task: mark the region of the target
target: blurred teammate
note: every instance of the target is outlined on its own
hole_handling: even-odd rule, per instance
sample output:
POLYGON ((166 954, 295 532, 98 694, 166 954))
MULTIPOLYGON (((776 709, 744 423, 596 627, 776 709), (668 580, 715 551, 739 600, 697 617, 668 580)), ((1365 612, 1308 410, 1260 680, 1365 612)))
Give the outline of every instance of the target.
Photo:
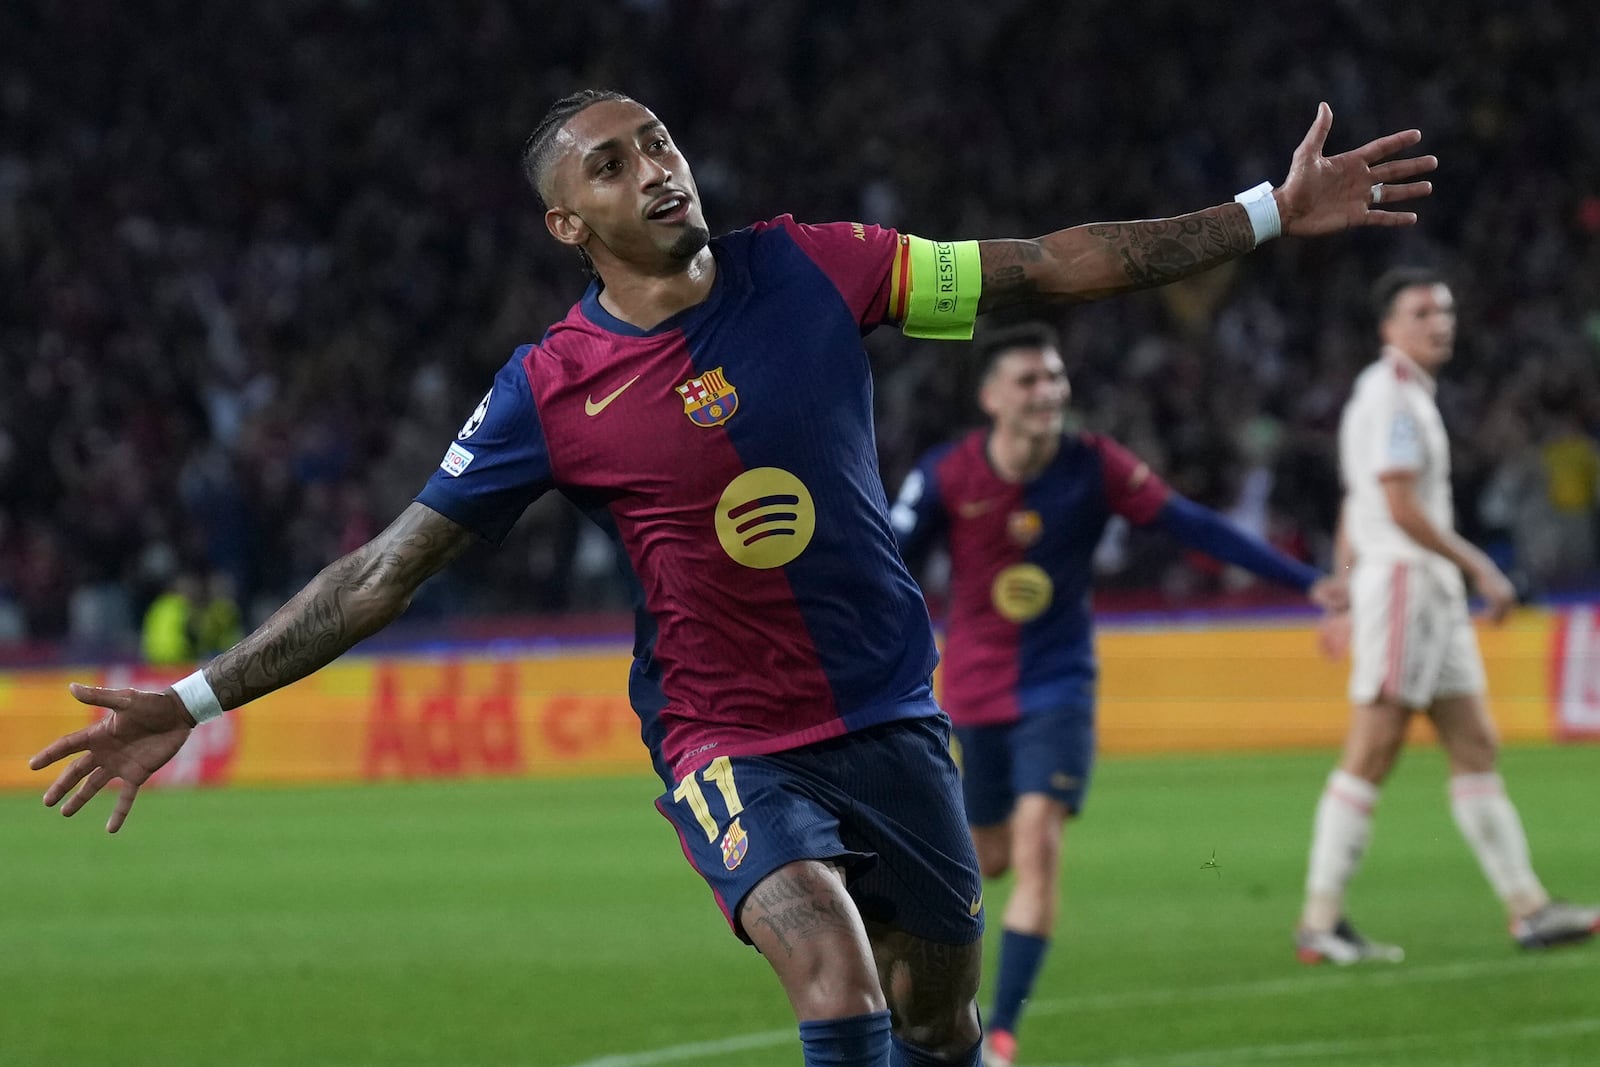
POLYGON ((1171 281, 1241 255, 1277 230, 1309 236, 1361 225, 1405 225, 1414 215, 1369 208, 1369 188, 1380 181, 1396 201, 1427 195, 1431 157, 1383 161, 1421 136, 1409 130, 1330 158, 1320 154, 1332 117, 1322 106, 1283 183, 1180 218, 1077 226, 1035 240, 936 243, 854 223, 802 227, 786 216, 711 240, 687 161, 652 112, 620 94, 586 91, 557 101, 529 139, 523 158, 553 238, 579 252, 596 277, 580 301, 538 341, 515 351, 415 502, 373 541, 330 565, 253 634, 165 693, 74 689, 114 714, 49 746, 32 761, 35 768, 82 750, 44 795, 71 815, 116 776, 125 781, 107 829, 120 828, 142 782, 179 749, 194 724, 304 677, 400 615, 419 585, 477 539, 500 540, 532 499, 557 488, 617 539, 641 584, 630 696, 665 790, 658 803, 737 934, 755 945, 772 965, 799 1019, 806 1064, 972 1064, 978 1059, 981 882, 946 747, 948 722, 930 695, 935 652, 923 600, 896 551, 877 465, 863 332, 889 321, 918 336, 969 338, 976 313, 1035 300, 1082 300, 1171 281))
POLYGON ((1340 457, 1345 492, 1339 532, 1336 572, 1350 571, 1349 628, 1332 639, 1335 652, 1348 642, 1352 657, 1349 693, 1354 707, 1342 757, 1316 809, 1304 908, 1296 938, 1299 957, 1307 963, 1402 959, 1399 947, 1365 941, 1343 915, 1344 893, 1366 849, 1380 788, 1396 761, 1412 713, 1427 712, 1449 760, 1450 800, 1454 819, 1508 913, 1513 938, 1530 950, 1586 939, 1600 928, 1600 910, 1552 901, 1532 868, 1522 823, 1496 770, 1497 737, 1485 700, 1485 674, 1468 613, 1463 571, 1486 602, 1489 618, 1500 622, 1515 605, 1513 586, 1489 558, 1454 531, 1448 438, 1434 398, 1435 376, 1452 355, 1456 321, 1454 296, 1439 274, 1409 267, 1386 273, 1373 287, 1382 355, 1360 375, 1341 418, 1340 457))
POLYGON ((1219 515, 1173 492, 1148 466, 1108 437, 1063 431, 1070 389, 1053 328, 1031 323, 997 333, 980 346, 983 373, 978 402, 992 424, 930 452, 906 479, 891 515, 905 557, 914 569, 936 537, 946 541, 951 556, 942 702, 959 743, 966 815, 984 877, 997 877, 1014 867, 1017 877, 1006 908, 992 1009, 987 1017, 989 1067, 1008 1067, 1015 1059, 1017 1022, 1047 951, 1056 920, 1062 832, 1067 819, 1081 812, 1095 755, 1095 658, 1090 604, 1094 551, 1112 514, 1137 525, 1159 527, 1187 546, 1308 594, 1317 603, 1343 605, 1340 585, 1243 532, 1219 515))

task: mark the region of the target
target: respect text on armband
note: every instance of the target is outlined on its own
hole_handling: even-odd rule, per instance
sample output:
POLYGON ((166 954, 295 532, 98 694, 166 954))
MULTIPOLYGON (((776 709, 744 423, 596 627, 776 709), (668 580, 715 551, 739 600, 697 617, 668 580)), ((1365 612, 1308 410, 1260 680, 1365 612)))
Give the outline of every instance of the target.
POLYGON ((935 304, 935 311, 939 313, 951 313, 956 307, 957 274, 955 244, 951 242, 934 242, 937 290, 938 294, 935 304))

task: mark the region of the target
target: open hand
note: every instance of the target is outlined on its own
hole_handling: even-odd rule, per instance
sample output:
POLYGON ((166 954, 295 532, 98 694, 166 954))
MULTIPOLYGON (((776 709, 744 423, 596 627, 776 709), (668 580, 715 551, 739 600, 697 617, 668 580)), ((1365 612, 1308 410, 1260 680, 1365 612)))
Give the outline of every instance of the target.
POLYGON ((1308 592, 1308 599, 1326 612, 1333 613, 1348 611, 1350 603, 1348 582, 1332 575, 1325 575, 1312 584, 1308 592))
POLYGON ((1330 660, 1342 660, 1348 653, 1351 642, 1351 616, 1347 610, 1327 613, 1318 624, 1318 646, 1323 655, 1330 660))
POLYGON ((72 816, 114 779, 123 780, 119 798, 105 828, 115 834, 125 822, 140 787, 179 751, 196 724, 173 692, 152 692, 130 689, 106 689, 73 683, 69 691, 82 703, 108 709, 110 713, 90 726, 57 739, 30 759, 29 766, 38 771, 74 753, 83 753, 63 769, 44 794, 44 804, 53 807, 82 781, 83 786, 62 805, 63 816, 72 816))
POLYGON ((1283 233, 1298 236, 1316 236, 1359 226, 1398 226, 1414 224, 1417 220, 1415 212, 1388 210, 1388 205, 1428 196, 1432 192, 1431 182, 1410 180, 1437 168, 1437 158, 1431 155, 1396 159, 1387 158, 1420 142, 1421 132, 1413 128, 1373 140, 1356 149, 1330 157, 1321 154, 1334 117, 1328 103, 1320 103, 1315 120, 1293 156, 1289 174, 1275 191, 1283 233))
POLYGON ((1472 574, 1474 587, 1485 602, 1485 614, 1491 622, 1498 624, 1506 618, 1517 603, 1517 593, 1513 584, 1500 569, 1492 563, 1488 563, 1472 574))

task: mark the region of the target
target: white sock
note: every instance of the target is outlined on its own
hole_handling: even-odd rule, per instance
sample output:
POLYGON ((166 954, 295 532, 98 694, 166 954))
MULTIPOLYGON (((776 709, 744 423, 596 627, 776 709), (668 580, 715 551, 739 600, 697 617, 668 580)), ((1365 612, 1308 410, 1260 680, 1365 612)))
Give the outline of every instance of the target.
POLYGON ((1306 902, 1300 925, 1311 930, 1331 930, 1341 916, 1345 889, 1359 867, 1371 837, 1373 812, 1380 790, 1375 784, 1337 768, 1330 776, 1316 810, 1306 885, 1306 902))
POLYGON ((1532 868, 1528 844, 1519 815, 1505 793, 1503 780, 1497 772, 1457 775, 1450 779, 1451 809, 1458 827, 1472 849, 1493 889, 1514 916, 1523 916, 1548 903, 1549 897, 1532 868))

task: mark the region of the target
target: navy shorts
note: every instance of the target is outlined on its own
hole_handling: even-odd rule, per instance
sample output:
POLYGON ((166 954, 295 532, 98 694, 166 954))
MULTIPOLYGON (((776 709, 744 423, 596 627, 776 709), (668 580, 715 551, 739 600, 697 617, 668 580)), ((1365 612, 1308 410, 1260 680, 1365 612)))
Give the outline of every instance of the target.
POLYGON ((1093 705, 1077 705, 1034 711, 1012 723, 955 728, 967 822, 973 826, 992 826, 1008 820, 1018 796, 1027 793, 1044 793, 1063 803, 1075 815, 1081 811, 1091 776, 1095 754, 1095 715, 1093 705))
POLYGON ((950 753, 948 721, 941 717, 899 720, 789 751, 761 756, 720 757, 663 794, 655 804, 677 829, 685 855, 709 885, 736 936, 750 942, 738 919, 741 902, 764 877, 785 864, 804 859, 833 860, 845 871, 848 890, 863 917, 924 939, 949 944, 969 944, 983 935, 982 880, 961 809, 959 776, 950 753))

